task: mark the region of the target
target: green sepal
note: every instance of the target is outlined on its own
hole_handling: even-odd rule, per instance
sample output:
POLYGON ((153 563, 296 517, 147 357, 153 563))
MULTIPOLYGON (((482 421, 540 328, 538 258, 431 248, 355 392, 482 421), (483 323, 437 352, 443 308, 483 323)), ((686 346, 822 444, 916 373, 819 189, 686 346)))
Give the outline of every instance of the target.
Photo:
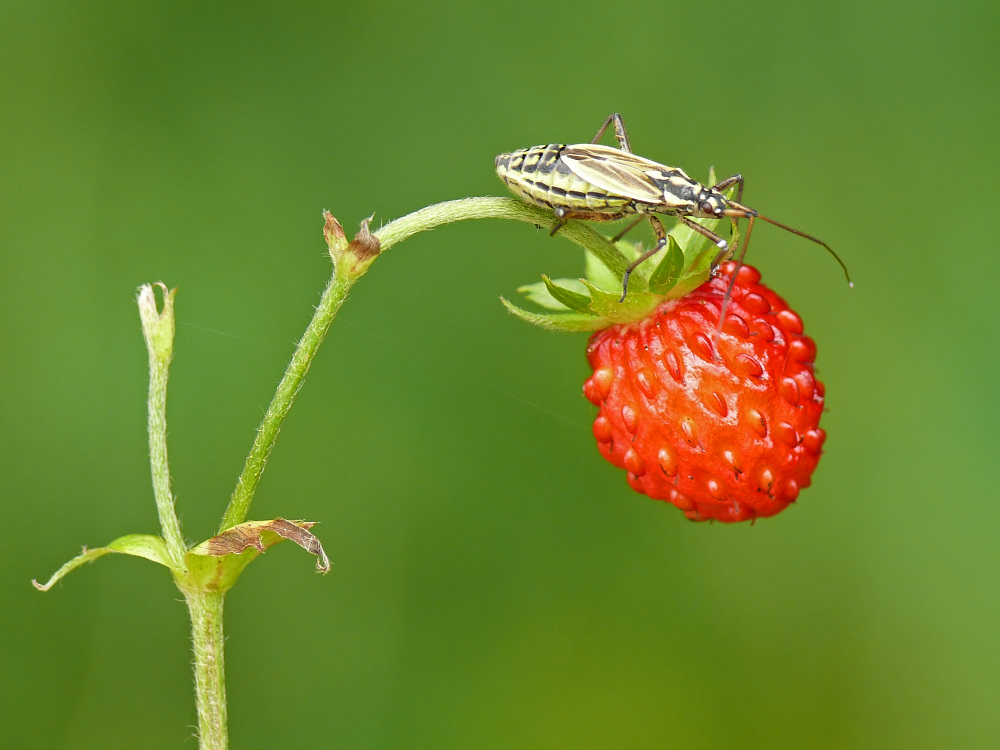
MULTIPOLYGON (((544 282, 536 282, 536 283, 520 286, 517 291, 524 294, 529 301, 547 309, 563 312, 567 310, 567 306, 555 299, 546 286, 544 282)), ((578 279, 560 278, 551 281, 559 286, 582 295, 586 294, 587 290, 582 281, 578 279)))
POLYGON ((177 582, 182 589, 189 588, 193 590, 224 592, 233 586, 248 564, 259 556, 260 551, 250 548, 241 553, 229 554, 223 557, 208 556, 189 551, 185 556, 187 574, 177 582))
POLYGON ((317 556, 317 569, 324 573, 329 571, 330 563, 320 542, 309 530, 315 522, 275 519, 268 521, 251 521, 240 524, 194 547, 185 554, 185 570, 176 569, 170 560, 166 545, 162 538, 152 535, 134 534, 122 536, 104 547, 87 550, 66 563, 43 585, 32 579, 33 586, 42 591, 47 591, 70 571, 110 553, 126 554, 147 559, 169 568, 182 589, 222 592, 231 587, 248 564, 267 549, 285 539, 293 541, 307 551, 317 556))
POLYGON ((592 254, 597 261, 612 273, 621 275, 629 262, 620 249, 611 243, 609 239, 588 225, 578 222, 571 222, 559 230, 560 234, 585 247, 588 254, 592 254))
POLYGON ((585 283, 591 292, 591 308, 596 315, 600 316, 601 323, 600 328, 604 328, 611 324, 632 322, 645 317, 664 301, 662 296, 648 292, 632 292, 630 280, 630 290, 624 300, 619 302, 621 295, 620 291, 606 292, 587 282, 585 283))
POLYGON ((574 312, 535 313, 522 309, 501 296, 501 301, 510 313, 524 321, 548 330, 570 332, 595 331, 607 327, 608 322, 592 314, 585 314, 574 312))
POLYGON ((665 295, 674 287, 680 278, 684 264, 684 255, 677 242, 672 235, 667 237, 667 247, 663 257, 649 278, 649 291, 654 294, 665 295))
POLYGON ((54 573, 46 583, 40 584, 33 578, 32 583, 38 590, 47 591, 59 580, 72 571, 109 553, 126 554, 147 559, 173 569, 166 546, 162 538, 153 535, 131 534, 117 538, 105 547, 96 548, 88 550, 84 549, 83 553, 70 560, 54 573))
POLYGON ((147 343, 148 352, 159 361, 169 363, 172 356, 175 330, 174 301, 177 289, 170 290, 161 281, 154 284, 145 284, 140 287, 137 300, 144 337, 147 343), (161 311, 157 304, 154 286, 161 290, 163 303, 161 311))
MULTIPOLYGON (((676 225, 667 235, 673 237, 678 244, 682 248, 686 267, 701 261, 707 256, 709 264, 720 249, 709 239, 703 235, 691 229, 679 221, 676 225)), ((693 221, 715 231, 715 227, 720 221, 716 219, 699 219, 693 221)))
POLYGON ((669 296, 673 298, 678 298, 687 294, 700 286, 711 277, 712 264, 718 252, 718 248, 710 241, 705 239, 700 254, 689 259, 690 253, 685 249, 685 269, 682 273, 680 278, 671 290, 669 296))
MULTIPOLYGON (((616 273, 608 269, 606 265, 602 263, 590 252, 585 252, 585 277, 596 286, 607 291, 612 291, 616 288, 620 289, 622 285, 622 277, 624 266, 622 272, 616 273)), ((623 257, 634 257, 632 244, 624 241, 619 241, 616 247, 623 253, 623 257)))
MULTIPOLYGON (((682 224, 678 223, 668 234, 668 241, 673 238, 683 251, 683 270, 678 280, 669 292, 669 298, 678 298, 687 294, 700 286, 711 277, 712 265, 720 249, 709 239, 682 224)), ((717 219, 702 219, 695 222, 715 231, 721 220, 717 219)), ((734 237, 733 244, 739 239, 734 237)))
POLYGON ((589 295, 576 292, 565 287, 552 282, 547 276, 543 274, 542 279, 546 289, 554 300, 558 302, 570 310, 587 315, 592 315, 590 304, 591 300, 589 295))
MULTIPOLYGON (((685 271, 681 275, 681 284, 684 288, 683 295, 695 288, 708 278, 711 265, 720 250, 710 239, 691 229, 679 220, 668 233, 678 244, 683 251, 685 271), (700 282, 689 287, 687 282, 694 277, 701 278, 700 282)), ((724 219, 690 219, 696 223, 718 234, 724 219)), ((714 167, 709 170, 709 186, 718 183, 714 167)), ((735 190, 734 185, 723 193, 731 198, 735 190)), ((730 249, 738 243, 738 236, 733 236, 730 249)), ((671 297, 682 296, 671 292, 671 297)))
POLYGON ((186 553, 185 562, 189 572, 177 581, 181 587, 189 586, 204 591, 224 592, 234 584, 248 564, 272 546, 286 539, 293 541, 307 551, 317 556, 317 569, 324 574, 330 570, 330 562, 318 538, 308 531, 316 522, 300 521, 290 521, 280 518, 267 521, 250 521, 239 524, 197 545, 186 553))
MULTIPOLYGON (((538 313, 524 310, 501 298, 510 312, 525 321, 552 330, 599 330, 609 325, 633 322, 643 318, 667 300, 683 297, 709 280, 720 249, 715 242, 678 220, 667 234, 662 256, 648 258, 631 271, 626 296, 622 300, 623 274, 628 264, 641 256, 644 251, 642 244, 620 240, 597 253, 585 252, 586 279, 579 282, 563 279, 554 281, 544 276, 542 283, 521 287, 531 301, 552 312, 538 313)), ((690 219, 690 223, 696 223, 718 234, 718 229, 728 219, 690 219)), ((567 234, 589 228, 578 222, 571 222, 559 231, 567 234)), ((729 241, 730 256, 739 243, 736 225, 729 241)), ((714 168, 710 173, 708 184, 713 185, 717 182, 714 168)), ((724 191, 728 198, 734 194, 736 185, 724 191)))

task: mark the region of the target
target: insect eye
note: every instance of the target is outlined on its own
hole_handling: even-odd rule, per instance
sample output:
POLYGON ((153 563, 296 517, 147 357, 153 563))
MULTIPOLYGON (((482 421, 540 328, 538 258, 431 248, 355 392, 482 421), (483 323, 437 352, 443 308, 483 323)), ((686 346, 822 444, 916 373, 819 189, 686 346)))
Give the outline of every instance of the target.
POLYGON ((701 208, 702 212, 710 214, 715 214, 717 215, 721 213, 721 208, 715 205, 710 201, 702 201, 701 208))

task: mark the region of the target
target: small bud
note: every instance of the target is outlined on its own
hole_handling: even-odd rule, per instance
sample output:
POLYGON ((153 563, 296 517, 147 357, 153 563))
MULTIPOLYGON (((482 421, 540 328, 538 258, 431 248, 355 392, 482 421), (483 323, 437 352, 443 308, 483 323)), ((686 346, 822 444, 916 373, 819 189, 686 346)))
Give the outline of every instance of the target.
POLYGON ((352 241, 348 242, 342 226, 329 212, 324 211, 325 220, 324 233, 331 257, 340 273, 352 278, 356 278, 363 274, 372 261, 380 254, 381 242, 369 229, 369 223, 373 217, 369 217, 362 222, 358 233, 352 241))
POLYGON ((373 259, 380 253, 381 247, 381 243, 379 239, 369 231, 369 223, 373 217, 373 215, 362 221, 359 232, 351 242, 347 250, 352 253, 362 262, 367 262, 373 259))
POLYGON ((345 250, 348 244, 345 233, 342 226, 336 218, 328 211, 324 210, 323 214, 325 222, 323 233, 331 255, 335 259, 345 250))
POLYGON ((324 233, 328 244, 330 255, 335 265, 337 274, 355 280, 361 276, 381 252, 381 240, 369 230, 369 224, 373 217, 369 217, 361 222, 360 228, 355 238, 348 243, 342 225, 328 212, 324 212, 326 222, 324 233))
POLYGON ((177 289, 169 290, 161 281, 153 285, 147 284, 141 286, 137 298, 144 337, 151 356, 162 361, 169 361, 172 355, 175 326, 173 302, 177 289), (163 311, 159 311, 153 286, 160 288, 163 298, 163 311))

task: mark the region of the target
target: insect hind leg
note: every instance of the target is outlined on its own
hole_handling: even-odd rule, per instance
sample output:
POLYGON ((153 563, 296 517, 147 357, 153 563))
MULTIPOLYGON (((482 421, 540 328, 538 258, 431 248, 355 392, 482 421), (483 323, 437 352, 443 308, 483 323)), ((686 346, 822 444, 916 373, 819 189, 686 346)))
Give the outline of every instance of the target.
POLYGON ((572 219, 592 221, 613 221, 621 219, 627 215, 626 212, 611 213, 607 213, 596 211, 578 211, 559 206, 554 209, 554 214, 557 222, 550 232, 550 236, 554 236, 559 230, 565 226, 568 221, 572 219))
POLYGON ((646 217, 640 215, 636 219, 629 223, 626 227, 613 237, 609 240, 614 244, 620 240, 646 217))
POLYGON ((616 139, 621 150, 627 153, 632 153, 627 133, 621 115, 617 113, 612 113, 605 121, 596 134, 590 143, 595 144, 599 141, 606 131, 609 125, 614 125, 616 139))

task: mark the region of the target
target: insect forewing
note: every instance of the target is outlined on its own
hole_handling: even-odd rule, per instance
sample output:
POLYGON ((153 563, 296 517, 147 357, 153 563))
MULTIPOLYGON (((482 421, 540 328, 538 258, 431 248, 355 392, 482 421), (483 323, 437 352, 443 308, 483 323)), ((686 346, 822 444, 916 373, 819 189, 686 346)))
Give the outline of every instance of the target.
POLYGON ((646 172, 661 173, 669 168, 657 163, 617 149, 597 144, 567 146, 560 157, 572 172, 582 179, 610 193, 645 203, 663 202, 663 192, 646 172))

